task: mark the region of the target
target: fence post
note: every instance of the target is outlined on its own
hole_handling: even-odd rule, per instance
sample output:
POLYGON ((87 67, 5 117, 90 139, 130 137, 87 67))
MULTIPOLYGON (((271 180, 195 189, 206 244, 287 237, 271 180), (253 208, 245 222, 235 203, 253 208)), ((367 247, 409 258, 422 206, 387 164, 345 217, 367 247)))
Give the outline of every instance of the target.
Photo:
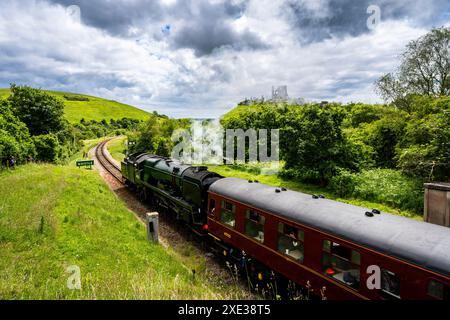
POLYGON ((152 213, 147 213, 146 215, 147 229, 147 237, 148 241, 156 243, 160 242, 159 241, 159 215, 156 211, 152 213))

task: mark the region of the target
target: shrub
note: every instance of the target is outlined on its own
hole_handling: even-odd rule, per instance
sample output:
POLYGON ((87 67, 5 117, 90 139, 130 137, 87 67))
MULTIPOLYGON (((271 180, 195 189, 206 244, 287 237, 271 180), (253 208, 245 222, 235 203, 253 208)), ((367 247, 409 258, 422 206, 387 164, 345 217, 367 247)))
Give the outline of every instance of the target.
POLYGON ((355 189, 356 175, 345 169, 338 169, 336 175, 332 177, 329 184, 329 188, 333 190, 339 197, 344 197, 351 196, 355 189))
POLYGON ((431 152, 432 154, 431 148, 427 148, 423 146, 416 145, 407 148, 401 149, 397 151, 398 167, 402 172, 411 176, 417 176, 432 179, 433 170, 435 165, 434 161, 430 157, 431 152))
POLYGON ((29 156, 34 156, 34 146, 31 139, 26 125, 13 115, 9 105, 6 101, 0 101, 0 161, 3 165, 8 160, 14 157, 17 162, 21 162, 29 156))
POLYGON ((59 150, 60 146, 57 137, 53 134, 46 135, 42 135, 33 137, 34 142, 36 150, 36 159, 40 161, 49 162, 56 162, 58 159, 59 150))
POLYGON ((420 214, 423 210, 423 187, 422 180, 406 176, 397 170, 387 169, 375 169, 371 170, 364 170, 355 176, 355 187, 353 196, 370 201, 382 203, 401 209, 410 210, 420 214))
POLYGON ((81 101, 85 102, 86 101, 90 101, 89 98, 83 96, 73 95, 64 95, 65 100, 70 101, 81 101))
POLYGON ((364 133, 366 136, 366 143, 372 147, 374 152, 374 159, 377 167, 388 168, 395 168, 395 154, 397 145, 404 135, 404 130, 406 123, 406 115, 401 112, 392 112, 391 114, 387 114, 382 118, 364 126, 364 133))
POLYGON ((13 156, 15 156, 20 153, 20 145, 15 138, 3 130, 0 130, 0 155, 1 163, 4 164, 13 156))

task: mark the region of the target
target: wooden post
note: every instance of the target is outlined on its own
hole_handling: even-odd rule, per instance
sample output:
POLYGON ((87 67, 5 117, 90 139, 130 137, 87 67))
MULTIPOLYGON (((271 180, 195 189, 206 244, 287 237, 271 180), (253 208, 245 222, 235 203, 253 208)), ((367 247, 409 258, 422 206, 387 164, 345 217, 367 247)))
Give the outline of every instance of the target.
POLYGON ((160 242, 159 241, 159 215, 156 211, 152 213, 148 213, 146 214, 147 232, 147 237, 148 241, 156 243, 160 242))
POLYGON ((450 227, 450 183, 425 183, 424 208, 424 221, 431 223, 448 227, 450 227))

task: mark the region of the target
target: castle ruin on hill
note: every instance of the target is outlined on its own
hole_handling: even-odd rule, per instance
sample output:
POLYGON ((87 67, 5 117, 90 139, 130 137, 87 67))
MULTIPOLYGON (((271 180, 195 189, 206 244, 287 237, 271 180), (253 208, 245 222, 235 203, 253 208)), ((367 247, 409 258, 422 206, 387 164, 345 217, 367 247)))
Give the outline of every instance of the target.
POLYGON ((305 100, 302 98, 297 98, 291 99, 288 94, 288 87, 286 85, 275 87, 273 85, 272 90, 271 98, 267 99, 263 96, 260 98, 251 97, 253 98, 247 98, 243 101, 238 104, 240 105, 250 105, 258 103, 262 103, 266 102, 271 103, 281 103, 300 104, 304 104, 305 100))

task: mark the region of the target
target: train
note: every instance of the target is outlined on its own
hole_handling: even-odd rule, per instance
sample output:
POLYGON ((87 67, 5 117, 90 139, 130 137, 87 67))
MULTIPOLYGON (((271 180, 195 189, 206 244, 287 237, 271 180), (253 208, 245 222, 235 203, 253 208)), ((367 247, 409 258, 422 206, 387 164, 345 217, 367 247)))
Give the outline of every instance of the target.
POLYGON ((227 265, 248 280, 252 288, 271 298, 341 300, 450 300, 450 229, 441 226, 327 199, 320 195, 310 195, 286 189, 263 184, 258 181, 223 177, 203 166, 190 166, 171 159, 145 153, 136 153, 125 158, 121 165, 124 183, 135 191, 143 201, 150 201, 160 213, 170 215, 180 222, 201 241, 208 241, 226 261, 227 265))

